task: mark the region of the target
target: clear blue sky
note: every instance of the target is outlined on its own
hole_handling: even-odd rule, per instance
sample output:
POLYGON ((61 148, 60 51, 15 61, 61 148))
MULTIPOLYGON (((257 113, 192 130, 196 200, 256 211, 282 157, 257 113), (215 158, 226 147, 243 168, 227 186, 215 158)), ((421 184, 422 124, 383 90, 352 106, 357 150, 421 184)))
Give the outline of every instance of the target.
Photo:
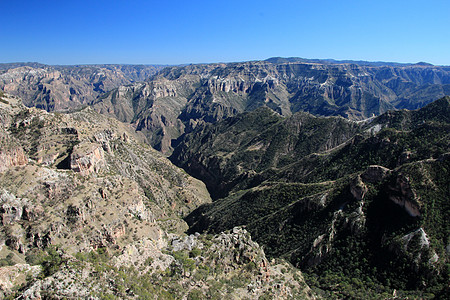
POLYGON ((275 56, 290 57, 348 59, 378 61, 413 62, 423 61, 440 65, 450 65, 450 1, 446 0, 357 0, 329 0, 319 1, 311 0, 245 1, 196 0, 174 1, 94 0, 62 1, 0 0, 0 62, 34 61, 49 64, 84 64, 107 63, 150 64, 171 64, 257 60, 275 56))

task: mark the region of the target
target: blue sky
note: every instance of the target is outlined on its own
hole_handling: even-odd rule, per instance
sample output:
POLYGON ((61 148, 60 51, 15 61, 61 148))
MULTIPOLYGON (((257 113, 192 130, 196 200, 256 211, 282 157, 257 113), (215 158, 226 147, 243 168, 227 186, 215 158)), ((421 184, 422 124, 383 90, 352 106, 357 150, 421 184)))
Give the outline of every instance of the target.
POLYGON ((244 1, 215 1, 174 1, 94 0, 62 1, 0 0, 1 25, 0 30, 0 62, 34 61, 49 64, 84 64, 107 63, 150 64, 172 64, 243 61, 264 59, 275 56, 290 57, 348 59, 376 61, 415 62, 424 61, 439 65, 450 65, 450 1, 446 0, 389 0, 331 0, 316 1, 312 0, 244 1))

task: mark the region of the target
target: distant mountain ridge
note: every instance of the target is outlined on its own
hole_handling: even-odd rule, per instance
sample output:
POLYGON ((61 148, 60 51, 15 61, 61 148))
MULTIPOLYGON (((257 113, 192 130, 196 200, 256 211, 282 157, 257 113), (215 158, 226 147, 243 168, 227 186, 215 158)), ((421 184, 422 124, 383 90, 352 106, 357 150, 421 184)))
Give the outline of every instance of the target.
POLYGON ((21 97, 27 106, 33 106, 51 111, 62 111, 78 108, 84 105, 91 105, 99 112, 113 116, 122 121, 130 123, 139 131, 145 133, 152 146, 169 155, 179 137, 202 123, 213 123, 231 116, 265 106, 283 116, 289 116, 299 111, 305 111, 317 116, 340 116, 352 120, 362 120, 395 109, 417 109, 450 93, 450 66, 434 66, 424 63, 413 64, 305 59, 301 58, 270 58, 265 61, 188 65, 167 67, 157 66, 107 65, 68 66, 48 66, 32 63, 2 65, 14 68, 0 70, 0 87, 7 92, 21 97))
POLYGON ((6 92, 21 97, 27 106, 40 108, 50 111, 60 111, 77 108, 87 104, 95 99, 99 96, 121 85, 125 85, 140 81, 145 81, 152 75, 166 66, 150 65, 93 65, 53 66, 36 63, 10 63, 8 64, 0 64, 0 88, 6 92))
POLYGON ((341 116, 351 120, 360 120, 379 115, 389 110, 398 109, 416 109, 450 93, 450 67, 425 66, 421 65, 379 66, 307 62, 276 62, 259 61, 223 64, 209 64, 169 67, 155 74, 147 83, 121 87, 101 97, 92 103, 97 111, 113 115, 123 121, 132 122, 137 129, 146 133, 155 148, 167 153, 172 152, 172 143, 185 132, 189 132, 200 123, 213 123, 231 116, 265 106, 283 116, 289 116, 298 111, 303 111, 322 116, 341 116))
POLYGON ((352 60, 346 60, 324 59, 311 59, 296 57, 272 57, 264 61, 274 63, 287 63, 302 62, 309 63, 332 64, 353 64, 365 66, 391 66, 396 67, 417 65, 428 66, 433 66, 433 64, 428 63, 424 62, 412 63, 400 63, 394 62, 374 61, 352 60))

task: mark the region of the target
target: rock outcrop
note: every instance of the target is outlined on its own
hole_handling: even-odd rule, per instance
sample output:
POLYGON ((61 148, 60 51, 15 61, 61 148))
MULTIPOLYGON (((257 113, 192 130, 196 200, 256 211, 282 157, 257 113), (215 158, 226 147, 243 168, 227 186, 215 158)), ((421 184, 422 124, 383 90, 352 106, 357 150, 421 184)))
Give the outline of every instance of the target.
POLYGON ((138 65, 101 65, 53 66, 33 64, 1 64, 0 69, 0 88, 6 92, 19 97, 23 99, 25 105, 32 106, 44 109, 48 111, 58 111, 77 108, 87 104, 91 101, 111 90, 121 85, 126 85, 138 81, 145 81, 164 66, 138 65))
POLYGON ((79 173, 82 175, 88 175, 92 173, 98 173, 102 168, 106 166, 104 151, 101 145, 90 143, 86 144, 78 144, 74 147, 70 156, 70 168, 74 171, 79 173))
POLYGON ((0 267, 0 296, 5 296, 1 292, 7 292, 13 289, 15 286, 19 286, 26 281, 26 277, 33 278, 37 277, 41 271, 41 266, 31 266, 27 264, 16 264, 13 266, 0 267))
POLYGON ((28 160, 24 151, 23 148, 16 144, 10 140, 8 142, 7 138, 3 139, 0 136, 0 142, 2 146, 0 149, 0 172, 3 172, 12 167, 26 165, 28 160))
POLYGON ((389 195, 389 199, 395 203, 401 206, 409 215, 413 217, 417 217, 421 216, 420 207, 419 208, 418 198, 414 190, 410 185, 409 178, 401 174, 398 174, 393 185, 391 185, 388 187, 390 191, 389 195))
POLYGON ((0 147, 2 153, 12 153, 3 151, 12 145, 18 149, 15 161, 9 154, 9 163, 1 164, 0 181, 0 216, 3 229, 0 234, 0 240, 9 248, 25 255, 37 249, 44 249, 53 244, 59 244, 69 253, 105 247, 120 248, 145 236, 151 238, 160 235, 162 228, 176 232, 186 230, 186 224, 179 218, 210 199, 204 185, 173 165, 156 151, 144 144, 145 138, 128 125, 98 114, 89 108, 69 115, 48 113, 34 108, 27 108, 11 100, 11 104, 2 103, 0 114, 7 121, 0 128, 2 136, 0 147))
POLYGON ((371 165, 373 166, 369 166, 365 172, 361 174, 361 178, 364 182, 373 183, 378 183, 385 179, 386 177, 390 172, 391 171, 387 168, 382 166, 376 165, 371 165))
POLYGON ((189 132, 204 122, 213 123, 231 116, 263 106, 268 107, 282 116, 289 116, 299 111, 304 111, 323 116, 341 116, 353 120, 360 120, 384 113, 389 109, 400 108, 417 109, 444 95, 450 82, 449 69, 445 67, 406 65, 372 65, 332 62, 311 62, 303 60, 286 62, 261 61, 226 64, 193 65, 168 68, 159 72, 148 83, 122 87, 95 101, 94 106, 96 110, 113 115, 123 121, 132 122, 137 129, 146 133, 152 145, 157 149, 167 153, 171 152, 171 141, 185 132, 189 132))
POLYGON ((104 252, 91 253, 91 257, 99 256, 100 261, 82 255, 75 257, 66 257, 70 261, 57 272, 43 279, 37 280, 28 286, 20 296, 24 299, 34 299, 50 294, 54 297, 69 297, 99 299, 103 295, 113 295, 122 299, 175 297, 181 299, 195 297, 205 298, 228 297, 235 299, 249 298, 254 299, 264 296, 276 299, 290 299, 297 297, 304 299, 316 299, 315 295, 305 283, 301 273, 282 260, 269 262, 266 258, 263 249, 253 241, 247 232, 240 228, 235 228, 233 231, 214 236, 193 235, 189 237, 179 237, 174 240, 190 240, 185 245, 195 243, 195 248, 190 249, 181 247, 173 250, 164 235, 153 239, 145 239, 130 244, 117 255, 106 261, 101 261, 111 255, 104 252))

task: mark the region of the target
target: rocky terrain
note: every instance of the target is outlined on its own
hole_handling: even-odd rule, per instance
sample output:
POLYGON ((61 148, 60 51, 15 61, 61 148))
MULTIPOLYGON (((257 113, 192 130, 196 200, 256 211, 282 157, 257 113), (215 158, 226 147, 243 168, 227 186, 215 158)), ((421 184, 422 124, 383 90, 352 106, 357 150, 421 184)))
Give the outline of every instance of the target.
POLYGON ((135 128, 145 134, 152 146, 169 155, 177 138, 202 123, 213 123, 231 116, 265 106, 283 116, 289 116, 299 111, 303 111, 322 116, 342 116, 351 120, 362 120, 395 109, 416 109, 450 93, 450 68, 424 64, 404 64, 343 61, 271 58, 265 61, 219 64, 193 65, 169 67, 154 66, 103 65, 81 66, 49 66, 37 64, 3 64, 0 68, 0 88, 22 98, 27 106, 42 108, 48 111, 59 111, 91 104, 96 111, 113 116, 123 122, 132 123, 135 128))
POLYGON ((88 65, 66 66, 52 66, 35 63, 15 63, 10 64, 0 64, 0 87, 3 91, 19 97, 23 100, 24 104, 30 107, 35 107, 44 109, 48 111, 60 111, 77 108, 87 104, 95 99, 99 96, 119 86, 147 80, 152 75, 164 67, 163 66, 141 65, 88 65))
POLYGON ((363 294, 377 298, 389 289, 427 291, 416 296, 444 295, 449 274, 445 267, 448 262, 450 243, 448 239, 449 194, 450 112, 450 97, 444 97, 417 111, 392 111, 365 122, 354 122, 334 117, 322 118, 299 112, 284 119, 269 109, 260 109, 221 121, 213 125, 200 126, 190 133, 185 135, 171 157, 172 161, 206 183, 215 201, 199 208, 186 218, 192 232, 218 233, 236 226, 245 226, 255 240, 264 246, 267 254, 273 257, 284 257, 311 276, 310 284, 325 290, 324 295, 361 298, 363 294))
POLYGON ((450 68, 423 64, 379 63, 288 58, 273 58, 265 61, 168 67, 109 65, 75 66, 48 66, 35 63, 0 64, 0 97, 0 297, 27 299, 91 298, 96 299, 178 299, 229 298, 233 299, 384 298, 444 298, 448 293, 450 244, 449 240, 450 98, 450 68))
POLYGON ((280 260, 268 262, 262 249, 252 240, 247 232, 240 228, 235 228, 231 231, 216 236, 194 235, 187 236, 183 239, 171 237, 157 240, 146 239, 129 245, 120 253, 115 256, 106 252, 91 252, 85 255, 79 254, 67 260, 59 271, 43 279, 36 280, 22 292, 22 299, 33 299, 39 297, 58 298, 82 298, 107 299, 111 298, 124 299, 220 299, 224 297, 228 299, 257 299, 265 297, 269 299, 315 299, 314 295, 304 282, 301 273, 290 265, 280 260))
POLYGON ((300 272, 283 260, 269 262, 261 248, 244 229, 235 228, 230 232, 214 236, 196 234, 189 236, 183 234, 188 228, 183 218, 201 205, 211 201, 204 184, 188 175, 147 144, 145 137, 126 124, 99 114, 89 108, 68 114, 51 113, 35 108, 26 108, 17 97, 2 93, 0 102, 1 138, 0 156, 2 163, 0 173, 0 220, 2 224, 0 235, 0 295, 7 298, 38 299, 86 298, 97 299, 149 298, 153 299, 207 297, 215 299, 226 296, 236 299, 266 297, 289 298, 314 298, 314 293, 307 287, 300 272))
POLYGON ((263 106, 268 107, 282 116, 289 116, 299 111, 303 111, 322 116, 342 116, 351 120, 360 120, 379 115, 391 109, 417 109, 449 93, 450 85, 450 68, 418 64, 419 65, 379 65, 301 60, 297 61, 270 60, 263 61, 223 64, 193 65, 167 68, 159 72, 146 83, 119 88, 96 100, 94 106, 97 111, 110 114, 126 122, 132 122, 137 129, 146 133, 155 148, 165 153, 170 153, 173 141, 185 132, 190 132, 197 124, 205 122, 212 123, 263 106))

